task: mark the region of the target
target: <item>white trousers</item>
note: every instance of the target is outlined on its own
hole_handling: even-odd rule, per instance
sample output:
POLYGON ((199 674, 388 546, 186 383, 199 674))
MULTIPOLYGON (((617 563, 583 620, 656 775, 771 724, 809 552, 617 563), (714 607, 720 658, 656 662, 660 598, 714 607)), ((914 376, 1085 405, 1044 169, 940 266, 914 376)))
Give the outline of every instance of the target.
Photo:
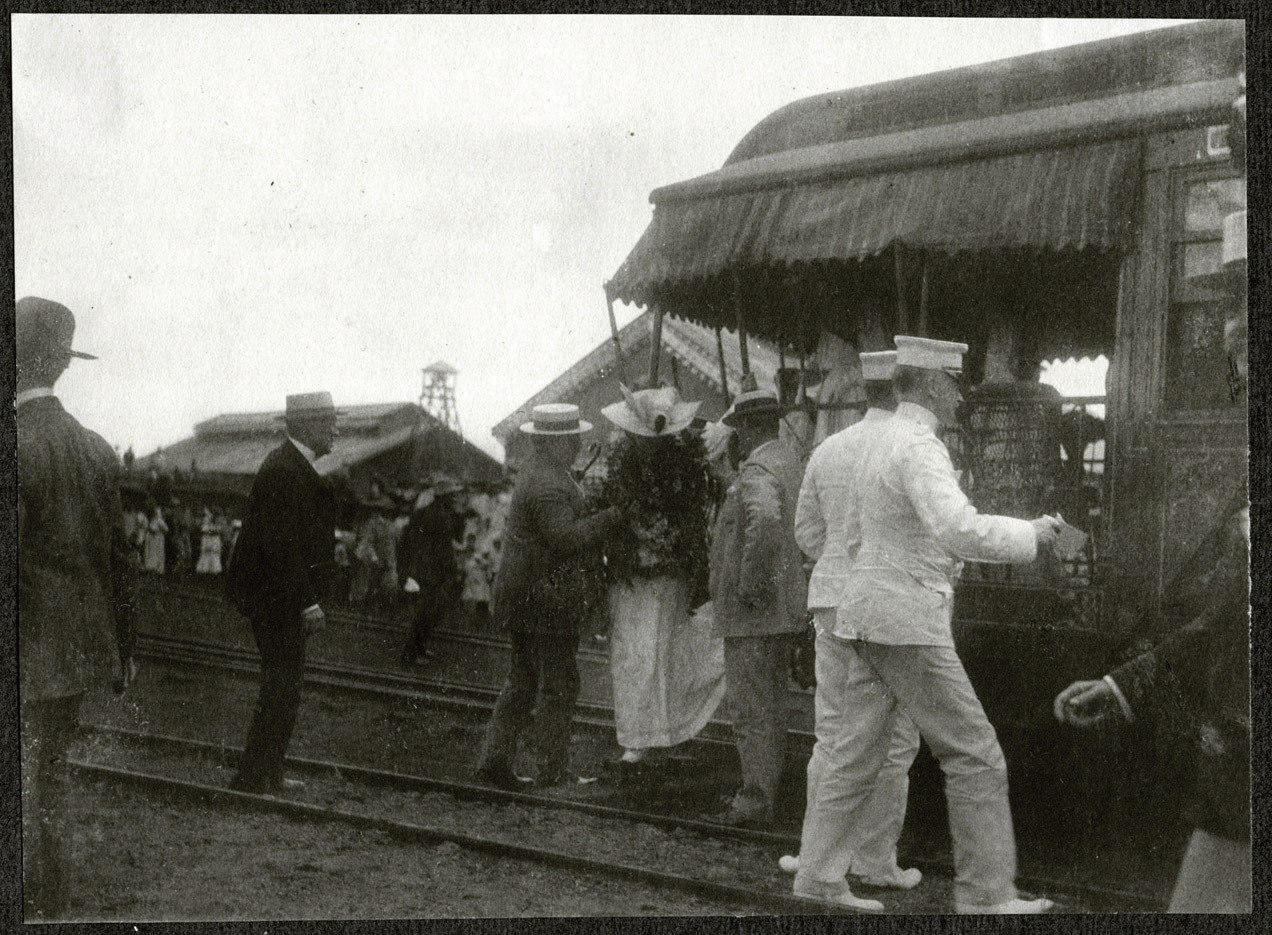
POLYGON ((1197 828, 1191 838, 1177 878, 1168 911, 1172 913, 1250 913, 1252 906, 1252 853, 1250 843, 1222 838, 1197 828))
POLYGON ((818 660, 828 639, 845 664, 846 674, 842 681, 843 709, 849 713, 836 744, 842 755, 818 768, 817 788, 804 818, 797 883, 836 883, 843 879, 844 855, 854 853, 859 843, 877 832, 877 818, 871 806, 876 779, 891 747, 899 715, 911 717, 943 770, 954 854, 956 902, 987 906, 1015 898, 1016 849, 1008 796, 1006 764, 996 737, 953 647, 884 645, 858 641, 846 642, 819 636, 818 660))
MULTIPOLYGON (((852 842, 852 849, 830 856, 825 873, 841 880, 850 871, 860 876, 888 878, 897 872, 896 846, 903 829, 907 805, 909 771, 919 749, 920 735, 915 723, 903 713, 897 713, 884 760, 875 779, 860 820, 861 836, 852 842)), ((852 722, 857 714, 854 700, 846 690, 855 653, 850 643, 819 631, 816 646, 815 734, 817 739, 807 769, 808 815, 820 817, 824 811, 832 811, 845 800, 844 767, 853 752, 846 740, 852 735, 852 722)))

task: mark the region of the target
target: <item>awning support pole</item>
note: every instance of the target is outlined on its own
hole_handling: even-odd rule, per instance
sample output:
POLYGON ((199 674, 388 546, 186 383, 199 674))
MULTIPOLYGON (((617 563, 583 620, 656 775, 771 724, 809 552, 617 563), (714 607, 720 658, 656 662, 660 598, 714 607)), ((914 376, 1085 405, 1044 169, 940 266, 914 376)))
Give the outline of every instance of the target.
POLYGON ((621 383, 624 377, 622 366, 623 365, 622 350, 612 299, 607 295, 607 303, 608 313, 615 353, 614 372, 621 383))
POLYGON ((756 381, 751 372, 746 330, 742 306, 741 295, 740 278, 736 272, 733 275, 733 295, 743 376, 740 391, 745 392, 754 387, 756 381))
POLYGON ((717 348, 719 369, 720 383, 726 407, 732 404, 732 397, 729 390, 726 362, 725 357, 722 338, 722 330, 720 326, 716 326, 715 333, 717 348))
POLYGON ((925 254, 922 261, 921 285, 918 315, 918 336, 928 336, 928 307, 930 272, 929 257, 925 254))
POLYGON ((908 312, 906 298, 906 287, 903 255, 903 247, 899 242, 894 245, 894 266, 897 301, 897 333, 904 334, 909 334, 908 312))
POLYGON ((652 326, 648 384, 651 388, 658 385, 659 368, 663 319, 663 310, 659 307, 655 307, 652 326))

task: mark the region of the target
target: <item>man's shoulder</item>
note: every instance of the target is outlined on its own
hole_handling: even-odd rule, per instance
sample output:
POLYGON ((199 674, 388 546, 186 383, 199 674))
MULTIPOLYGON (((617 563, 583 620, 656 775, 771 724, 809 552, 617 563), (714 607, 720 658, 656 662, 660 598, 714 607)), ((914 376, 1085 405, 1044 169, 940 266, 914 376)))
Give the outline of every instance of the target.
POLYGON ((45 451, 55 455, 60 450, 68 452, 86 452, 98 463, 113 467, 118 466, 119 460, 113 448, 100 434, 82 425, 78 420, 59 405, 55 404, 38 409, 39 419, 19 420, 17 436, 19 458, 28 457, 38 450, 45 451))

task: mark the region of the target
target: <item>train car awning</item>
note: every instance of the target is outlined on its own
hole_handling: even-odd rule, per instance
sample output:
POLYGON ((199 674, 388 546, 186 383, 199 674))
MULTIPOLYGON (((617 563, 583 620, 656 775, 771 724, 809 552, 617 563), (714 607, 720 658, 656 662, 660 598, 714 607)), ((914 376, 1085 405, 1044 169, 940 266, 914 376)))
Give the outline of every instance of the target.
POLYGON ((1231 82, 1215 81, 1106 99, 779 152, 730 165, 712 173, 654 191, 655 212, 648 228, 606 288, 610 298, 647 305, 662 288, 711 279, 731 269, 831 260, 862 260, 895 245, 949 253, 994 249, 1123 250, 1130 246, 1136 215, 1141 143, 1128 128, 1156 118, 1167 121, 1232 102, 1231 82))

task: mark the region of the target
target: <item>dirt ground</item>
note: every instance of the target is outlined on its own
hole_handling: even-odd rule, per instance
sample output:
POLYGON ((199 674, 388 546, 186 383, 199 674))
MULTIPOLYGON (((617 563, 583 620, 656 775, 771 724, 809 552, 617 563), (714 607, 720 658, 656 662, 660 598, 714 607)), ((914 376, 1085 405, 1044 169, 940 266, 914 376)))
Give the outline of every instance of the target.
POLYGON ((106 779, 81 779, 71 804, 72 850, 75 866, 71 915, 76 920, 137 922, 211 920, 491 918, 574 916, 731 915, 737 907, 659 891, 644 886, 471 852, 452 844, 410 846, 380 832, 358 830, 336 824, 316 824, 120 786, 106 779))

